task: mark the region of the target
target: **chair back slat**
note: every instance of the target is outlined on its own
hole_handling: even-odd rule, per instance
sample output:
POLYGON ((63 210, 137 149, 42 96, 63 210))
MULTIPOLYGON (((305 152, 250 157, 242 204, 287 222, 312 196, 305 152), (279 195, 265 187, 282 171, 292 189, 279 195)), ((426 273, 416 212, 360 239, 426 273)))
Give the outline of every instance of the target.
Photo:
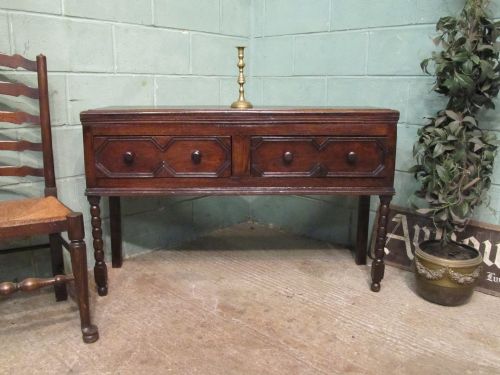
POLYGON ((20 83, 16 83, 0 82, 0 95, 4 95, 15 96, 17 97, 22 95, 34 99, 39 99, 39 90, 20 83))
POLYGON ((0 176, 9 176, 22 177, 31 176, 44 177, 44 172, 43 168, 36 168, 28 166, 0 166, 0 176))
POLYGON ((43 156, 43 168, 37 168, 26 166, 4 166, 0 167, 0 176, 15 176, 19 177, 34 176, 44 177, 45 181, 45 195, 57 197, 57 193, 55 177, 50 116, 48 83, 47 76, 47 65, 45 56, 41 55, 37 55, 36 62, 28 60, 19 55, 8 56, 0 53, 0 66, 6 66, 14 69, 21 68, 37 72, 37 78, 38 88, 34 89, 23 84, 15 83, 3 83, 0 87, 0 94, 13 95, 17 96, 21 95, 36 99, 38 99, 40 116, 38 116, 15 110, 0 111, 0 122, 7 122, 15 124, 21 124, 28 123, 40 125, 41 137, 41 143, 34 143, 20 140, 12 141, 0 141, 0 150, 15 151, 41 151, 43 156))
POLYGON ((6 122, 16 124, 22 124, 26 123, 38 125, 40 124, 40 117, 38 116, 29 114, 25 112, 19 111, 13 111, 15 112, 7 111, 0 111, 0 122, 6 122))
POLYGON ((2 66, 9 67, 13 69, 16 69, 21 67, 27 70, 37 72, 37 66, 35 61, 29 60, 18 54, 10 56, 11 55, 0 54, 0 65, 2 66))
POLYGON ((40 143, 36 143, 23 140, 19 140, 21 141, 0 141, 0 150, 5 151, 19 151, 17 152, 26 151, 42 151, 42 144, 40 143))

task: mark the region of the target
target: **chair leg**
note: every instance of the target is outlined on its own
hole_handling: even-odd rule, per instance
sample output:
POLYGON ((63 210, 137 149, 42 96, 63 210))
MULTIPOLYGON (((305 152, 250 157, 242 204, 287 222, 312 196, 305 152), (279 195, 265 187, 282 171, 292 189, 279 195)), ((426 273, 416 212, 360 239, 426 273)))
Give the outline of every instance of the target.
POLYGON ((75 280, 75 286, 80 314, 82 334, 84 343, 92 343, 98 340, 99 336, 97 327, 91 323, 89 304, 88 277, 87 267, 86 248, 84 240, 84 232, 83 217, 81 213, 72 213, 67 216, 68 223, 69 250, 71 254, 73 273, 75 280))
MULTIPOLYGON (((60 275, 64 274, 64 262, 63 257, 62 244, 60 240, 60 234, 49 234, 49 239, 51 256, 52 272, 53 276, 60 275)), ((65 283, 54 285, 54 289, 56 301, 62 301, 67 300, 67 288, 65 283)))

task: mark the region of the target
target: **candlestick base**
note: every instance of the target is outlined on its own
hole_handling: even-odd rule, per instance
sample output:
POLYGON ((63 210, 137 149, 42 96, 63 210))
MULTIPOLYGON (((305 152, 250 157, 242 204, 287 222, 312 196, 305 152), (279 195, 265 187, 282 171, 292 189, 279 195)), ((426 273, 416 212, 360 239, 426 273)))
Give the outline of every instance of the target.
POLYGON ((253 108, 253 106, 250 102, 246 101, 242 101, 238 100, 239 101, 236 101, 231 104, 231 108, 242 109, 246 109, 253 108))

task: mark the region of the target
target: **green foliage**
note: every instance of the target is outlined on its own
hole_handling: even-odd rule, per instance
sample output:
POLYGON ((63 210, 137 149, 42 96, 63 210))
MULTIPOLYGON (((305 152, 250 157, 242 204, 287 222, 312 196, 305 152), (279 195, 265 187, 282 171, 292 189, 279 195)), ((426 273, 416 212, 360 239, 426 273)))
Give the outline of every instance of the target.
POLYGON ((419 138, 412 151, 418 163, 411 169, 421 184, 421 189, 415 195, 427 203, 427 207, 416 210, 423 214, 432 215, 436 224, 449 233, 465 225, 467 220, 472 214, 474 208, 486 200, 486 193, 490 186, 496 149, 496 141, 495 136, 482 130, 478 127, 474 118, 470 116, 464 116, 450 110, 440 112, 436 118, 432 118, 430 123, 418 131, 419 138))
POLYGON ((444 17, 439 20, 436 27, 439 34, 435 39, 435 43, 442 47, 441 51, 433 53, 431 57, 422 61, 421 66, 423 71, 436 77, 433 90, 450 98, 445 109, 441 110, 428 124, 419 130, 418 139, 414 146, 414 156, 418 164, 411 168, 422 187, 414 194, 425 203, 425 208, 419 208, 418 212, 432 216, 435 224, 444 230, 443 240, 448 241, 452 231, 460 230, 471 216, 475 208, 486 200, 486 194, 490 186, 494 160, 497 150, 497 142, 494 135, 480 128, 476 118, 478 112, 482 109, 494 109, 493 99, 498 95, 500 88, 500 43, 496 42, 500 34, 500 23, 493 21, 487 17, 488 0, 466 0, 464 8, 458 17, 444 17))
POLYGON ((497 41, 500 31, 500 22, 495 22, 488 18, 486 12, 488 1, 482 0, 467 0, 462 13, 457 17, 442 17, 435 26, 439 34, 434 40, 437 45, 442 47, 441 51, 433 53, 431 57, 422 61, 421 66, 424 72, 437 76, 433 90, 450 98, 446 108, 461 112, 476 113, 481 107, 495 109, 492 99, 498 95, 500 88, 500 65, 498 61, 500 45, 497 41))

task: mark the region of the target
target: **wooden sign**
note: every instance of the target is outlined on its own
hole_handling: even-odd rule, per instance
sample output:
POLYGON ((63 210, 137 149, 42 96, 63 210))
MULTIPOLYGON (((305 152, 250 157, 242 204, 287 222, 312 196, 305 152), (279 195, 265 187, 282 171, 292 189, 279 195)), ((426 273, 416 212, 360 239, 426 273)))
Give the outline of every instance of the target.
MULTIPOLYGON (((441 232, 436 230, 431 219, 398 207, 390 207, 387 240, 385 248, 385 263, 411 271, 411 265, 414 257, 415 245, 425 240, 441 238, 441 232)), ((481 223, 471 222, 462 233, 453 234, 453 239, 473 247, 479 251, 483 257, 483 270, 476 290, 500 297, 500 227, 481 223)), ((373 253, 373 244, 371 248, 373 253)))

